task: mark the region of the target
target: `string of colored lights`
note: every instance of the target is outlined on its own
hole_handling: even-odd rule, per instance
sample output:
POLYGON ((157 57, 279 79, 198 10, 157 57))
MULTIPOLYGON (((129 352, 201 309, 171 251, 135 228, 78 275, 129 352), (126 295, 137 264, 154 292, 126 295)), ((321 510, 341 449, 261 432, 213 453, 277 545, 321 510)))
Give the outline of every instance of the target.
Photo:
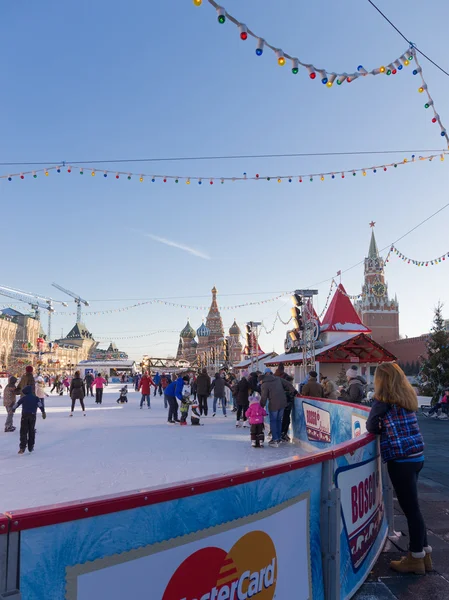
POLYGON ((409 257, 405 255, 401 252, 393 245, 392 245, 388 254, 385 262, 389 262, 391 253, 394 254, 405 263, 420 267, 424 266, 426 267, 431 266, 435 266, 449 258, 449 251, 440 256, 436 258, 429 260, 416 260, 409 257))
POLYGON ((22 180, 30 174, 35 180, 40 172, 49 177, 50 172, 60 173, 65 169, 69 174, 76 170, 81 176, 88 172, 93 176, 102 175, 106 178, 110 175, 114 176, 117 181, 122 175, 128 180, 137 179, 142 183, 148 180, 152 183, 161 182, 165 183, 172 181, 178 184, 181 180, 190 185, 195 180, 200 186, 203 182, 207 182, 211 185, 217 182, 221 183, 243 181, 276 181, 280 183, 285 181, 289 183, 307 181, 312 182, 317 179, 323 181, 327 178, 332 179, 340 178, 345 179, 346 175, 356 176, 360 172, 364 177, 369 173, 385 172, 390 168, 412 164, 419 161, 431 161, 439 156, 442 162, 449 151, 443 151, 439 153, 420 156, 412 155, 410 159, 406 157, 403 160, 369 167, 347 169, 343 171, 336 169, 332 171, 311 173, 299 175, 261 175, 257 173, 253 176, 248 176, 245 172, 242 176, 224 177, 184 176, 155 174, 151 175, 141 173, 104 170, 99 171, 93 167, 54 165, 44 169, 0 175, 0 180, 11 182, 14 179, 20 178, 22 180))
MULTIPOLYGON (((101 315, 122 312, 149 304, 158 304, 185 309, 208 311, 210 307, 205 305, 198 306, 196 305, 188 305, 157 299, 154 299, 137 303, 129 306, 112 309, 109 309, 97 311, 84 311, 83 315, 101 315)), ((227 306, 222 306, 220 310, 232 310, 252 306, 261 305, 276 301, 285 296, 291 294, 291 292, 284 292, 274 297, 263 300, 255 301, 227 306)), ((51 313, 55 315, 64 315, 62 316, 76 315, 76 312, 66 312, 58 311, 58 312, 51 313)))
POLYGON ((415 48, 412 48, 412 52, 415 59, 416 68, 412 71, 414 75, 420 75, 421 81, 421 85, 418 89, 418 93, 425 93, 427 96, 427 101, 424 105, 424 109, 432 108, 433 114, 431 121, 434 124, 438 123, 440 129, 440 133, 441 137, 445 138, 446 143, 449 149, 449 138, 446 129, 442 123, 439 115, 436 111, 433 100, 429 92, 427 84, 425 80, 422 72, 422 68, 417 58, 415 48))
MULTIPOLYGON (((253 37, 257 42, 255 53, 258 57, 262 56, 265 48, 270 49, 275 55, 279 66, 285 66, 287 60, 291 61, 291 70, 292 74, 297 75, 301 67, 307 70, 310 79, 314 80, 318 77, 322 84, 331 89, 335 81, 339 85, 345 82, 349 83, 359 78, 369 75, 375 75, 384 74, 389 76, 394 75, 402 70, 404 66, 408 66, 414 57, 409 48, 400 56, 392 61, 386 66, 381 66, 368 71, 361 65, 359 65, 356 72, 350 73, 343 72, 339 73, 331 72, 324 68, 319 68, 311 64, 303 62, 298 58, 269 43, 263 38, 255 33, 244 24, 227 12, 226 9, 219 5, 213 0, 207 0, 212 7, 216 9, 218 23, 223 24, 230 20, 239 30, 239 36, 242 41, 246 41, 249 36, 253 37)), ((193 0, 194 6, 201 6, 202 0, 193 0)))

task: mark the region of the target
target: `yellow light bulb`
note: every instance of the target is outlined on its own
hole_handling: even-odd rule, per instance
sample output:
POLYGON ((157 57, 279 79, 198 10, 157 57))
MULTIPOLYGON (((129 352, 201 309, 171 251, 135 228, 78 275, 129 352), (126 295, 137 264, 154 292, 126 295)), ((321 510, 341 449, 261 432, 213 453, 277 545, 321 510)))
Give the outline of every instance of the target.
POLYGON ((201 6, 202 2, 202 0, 193 0, 193 4, 196 6, 201 6))
POLYGON ((363 171, 363 176, 366 176, 366 171, 363 171))
POLYGON ((45 176, 49 176, 49 172, 47 171, 45 171, 45 176))
POLYGON ((95 176, 95 171, 92 171, 91 175, 94 176, 95 176))
POLYGON ((408 162, 408 159, 406 158, 405 157, 403 162, 406 163, 408 162))
POLYGON ((139 180, 141 182, 145 181, 144 180, 142 176, 141 176, 139 180))
POLYGON ((278 183, 281 183, 281 179, 279 177, 277 180, 278 183))
POLYGON ((405 60, 404 63, 405 66, 408 66, 409 65, 409 61, 407 60, 405 60))
POLYGON ((190 184, 190 178, 189 177, 186 181, 186 184, 190 184))
POLYGON ((418 87, 418 92, 421 93, 425 90, 423 89, 425 88, 421 87, 419 89, 418 87))
POLYGON ((380 70, 381 73, 384 73, 385 71, 385 67, 383 66, 381 66, 379 70, 380 70))
POLYGON ((325 181, 323 180, 325 179, 324 176, 321 176, 320 180, 321 178, 321 181, 325 181))
POLYGON ((285 57, 281 56, 278 59, 278 65, 280 66, 284 66, 286 61, 285 62, 285 57))
POLYGON ((444 161, 444 155, 442 154, 440 158, 441 161, 444 161))
POLYGON ((330 87, 328 88, 332 87, 333 83, 334 82, 328 81, 326 85, 328 86, 326 87, 330 87))

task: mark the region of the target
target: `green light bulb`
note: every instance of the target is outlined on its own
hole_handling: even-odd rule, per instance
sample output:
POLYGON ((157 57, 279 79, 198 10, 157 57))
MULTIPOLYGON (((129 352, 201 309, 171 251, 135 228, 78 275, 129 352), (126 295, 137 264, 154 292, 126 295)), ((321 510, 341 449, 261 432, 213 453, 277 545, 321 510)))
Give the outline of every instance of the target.
POLYGON ((292 73, 296 75, 297 73, 298 75, 299 69, 295 67, 296 68, 292 68, 292 73))
POLYGON ((341 85, 342 81, 338 79, 337 80, 337 85, 341 85))
POLYGON ((391 71, 389 68, 386 72, 387 75, 391 75, 391 71))
POLYGON ((37 178, 37 175, 35 174, 34 173, 33 178, 37 178))
POLYGON ((220 24, 224 24, 226 20, 226 19, 225 15, 221 15, 218 17, 218 21, 220 24))
POLYGON ((429 108, 430 104, 429 103, 425 103, 424 107, 425 109, 429 108))

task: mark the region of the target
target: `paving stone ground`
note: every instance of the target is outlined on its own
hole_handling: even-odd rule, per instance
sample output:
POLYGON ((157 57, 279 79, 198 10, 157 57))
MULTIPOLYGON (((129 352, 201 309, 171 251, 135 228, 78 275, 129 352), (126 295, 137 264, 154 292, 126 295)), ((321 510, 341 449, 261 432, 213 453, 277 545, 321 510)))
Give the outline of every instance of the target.
POLYGON ((408 541, 406 520, 395 499, 395 530, 403 534, 397 540, 388 540, 381 555, 366 582, 355 596, 355 600, 449 600, 449 420, 440 421, 419 416, 419 422, 426 446, 425 453, 425 464, 420 476, 419 491, 421 508, 428 530, 429 542, 433 549, 432 557, 435 571, 422 577, 413 575, 407 576, 395 574, 389 567, 389 562, 398 558, 407 550, 408 541))

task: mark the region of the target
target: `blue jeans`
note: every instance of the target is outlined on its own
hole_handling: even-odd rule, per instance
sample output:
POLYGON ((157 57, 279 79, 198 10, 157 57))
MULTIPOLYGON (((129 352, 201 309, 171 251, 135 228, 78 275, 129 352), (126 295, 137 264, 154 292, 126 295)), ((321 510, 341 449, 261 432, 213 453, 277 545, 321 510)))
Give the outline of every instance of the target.
POLYGON ((222 398, 214 397, 213 402, 213 413, 216 413, 217 403, 218 400, 220 400, 222 405, 223 415, 226 415, 226 398, 222 398))
POLYGON ((284 410, 283 408, 277 411, 269 411, 270 422, 270 426, 272 435, 272 440, 279 442, 281 438, 281 433, 282 421, 284 410))
POLYGON ((142 407, 146 399, 148 407, 150 407, 150 394, 142 394, 141 400, 140 403, 140 407, 142 407))

